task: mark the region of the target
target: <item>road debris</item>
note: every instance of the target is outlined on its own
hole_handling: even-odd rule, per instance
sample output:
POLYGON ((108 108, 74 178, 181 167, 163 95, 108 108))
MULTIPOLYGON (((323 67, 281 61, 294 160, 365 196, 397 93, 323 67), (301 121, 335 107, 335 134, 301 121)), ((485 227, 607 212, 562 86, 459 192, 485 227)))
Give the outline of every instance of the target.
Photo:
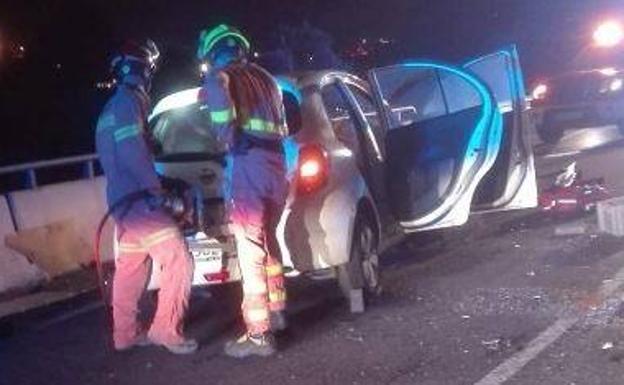
POLYGON ((502 351, 502 350, 511 348, 512 344, 511 340, 508 338, 501 337, 490 340, 482 340, 482 345, 489 351, 502 351))
POLYGON ((463 317, 460 318, 465 319, 469 319, 472 317, 469 315, 465 315, 467 314, 461 316, 463 317))
POLYGON ((532 271, 527 272, 527 276, 528 276, 532 277, 536 275, 535 271, 531 270, 532 271))
POLYGON ((605 342, 602 346, 602 350, 609 350, 613 348, 614 346, 615 345, 611 342, 605 342))

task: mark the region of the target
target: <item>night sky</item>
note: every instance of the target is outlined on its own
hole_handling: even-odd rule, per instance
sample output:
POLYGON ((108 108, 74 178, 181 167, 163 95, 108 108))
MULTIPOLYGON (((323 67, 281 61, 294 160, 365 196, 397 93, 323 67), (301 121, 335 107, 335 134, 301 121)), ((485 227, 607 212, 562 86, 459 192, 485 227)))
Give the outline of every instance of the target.
POLYGON ((390 50, 376 60, 382 65, 411 57, 434 58, 453 62, 513 43, 518 44, 526 76, 530 81, 564 69, 603 65, 613 59, 590 48, 592 28, 602 19, 609 17, 624 19, 624 4, 619 0, 343 0, 328 1, 296 0, 233 1, 164 0, 1 0, 0 5, 0 124, 3 134, 0 144, 0 164, 6 164, 92 152, 94 122, 107 94, 94 88, 94 83, 106 79, 107 60, 117 43, 127 37, 151 37, 159 43, 165 55, 163 70, 157 77, 154 92, 159 95, 194 84, 197 67, 193 60, 197 35, 201 28, 223 22, 240 26, 252 39, 259 51, 270 49, 270 35, 280 25, 299 25, 306 22, 329 33, 333 39, 336 52, 340 53, 360 38, 393 40, 390 50), (19 45, 25 48, 21 55, 19 45))

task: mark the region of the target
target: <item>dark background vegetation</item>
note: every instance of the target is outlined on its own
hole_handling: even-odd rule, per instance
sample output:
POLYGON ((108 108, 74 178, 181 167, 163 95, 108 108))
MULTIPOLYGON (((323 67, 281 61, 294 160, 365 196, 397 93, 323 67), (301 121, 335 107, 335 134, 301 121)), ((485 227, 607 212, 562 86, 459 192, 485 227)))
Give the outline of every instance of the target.
POLYGON ((513 43, 518 44, 527 79, 531 81, 566 69, 610 64, 614 58, 590 47, 592 28, 604 17, 623 17, 624 10, 620 0, 339 0, 333 1, 233 0, 2 0, 0 7, 0 165, 93 152, 93 125, 108 92, 95 88, 96 83, 107 80, 107 61, 116 45, 127 37, 152 37, 162 48, 165 58, 154 88, 155 99, 169 92, 198 84, 197 64, 194 60, 196 38, 200 29, 223 22, 240 26, 250 37, 262 61, 276 70, 339 67, 362 73, 367 67, 386 64, 402 59, 424 57, 453 62, 513 43))

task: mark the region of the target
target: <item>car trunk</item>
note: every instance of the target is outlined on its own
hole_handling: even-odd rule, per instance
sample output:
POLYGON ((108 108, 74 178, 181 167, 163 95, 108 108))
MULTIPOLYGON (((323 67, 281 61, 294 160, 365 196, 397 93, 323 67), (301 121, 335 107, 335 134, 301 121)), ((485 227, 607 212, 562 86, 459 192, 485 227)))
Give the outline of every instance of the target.
POLYGON ((186 107, 167 111, 152 119, 150 125, 156 149, 155 165, 158 173, 164 176, 183 180, 195 188, 200 189, 203 195, 201 225, 202 229, 195 229, 195 231, 203 230, 208 236, 217 237, 228 235, 225 201, 226 181, 225 172, 227 164, 227 157, 223 147, 219 142, 210 128, 207 117, 197 105, 193 105, 186 107))

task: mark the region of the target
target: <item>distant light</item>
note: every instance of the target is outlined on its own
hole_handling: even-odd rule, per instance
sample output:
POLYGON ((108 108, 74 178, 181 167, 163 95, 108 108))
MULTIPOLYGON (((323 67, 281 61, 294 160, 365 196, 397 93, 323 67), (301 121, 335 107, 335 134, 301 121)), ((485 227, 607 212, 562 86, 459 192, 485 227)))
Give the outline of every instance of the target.
POLYGON ((538 84, 534 89, 532 93, 532 96, 534 100, 542 99, 545 97, 548 91, 548 86, 545 84, 538 84))
POLYGON ((253 56, 254 58, 258 58, 260 56, 259 52, 255 51, 254 53, 253 51, 253 56))
POLYGON ((63 67, 62 66, 60 63, 57 63, 55 66, 56 69, 59 70, 63 67))
POLYGON ((207 73, 209 70, 209 65, 206 63, 202 63, 200 66, 200 72, 203 74, 207 73))
POLYGON ((96 88, 102 90, 107 90, 111 89, 116 85, 116 81, 114 80, 110 80, 112 81, 105 81, 96 83, 96 88))
POLYGON ((616 79, 614 79, 610 84, 609 88, 612 92, 616 92, 621 90, 622 89, 624 85, 624 81, 620 78, 616 79))
POLYGON ((615 68, 611 67, 607 68, 606 68, 599 70, 600 73, 606 76, 614 76, 618 74, 618 72, 615 68))
POLYGON ((22 59, 25 57, 26 51, 25 47, 23 45, 19 45, 17 48, 17 52, 14 52, 14 57, 18 59, 22 59))
POLYGON ((613 21, 608 21, 601 24, 597 27, 593 35, 594 42, 597 46, 606 48, 613 47, 621 43, 624 38, 624 30, 622 26, 619 22, 611 20, 613 21))

